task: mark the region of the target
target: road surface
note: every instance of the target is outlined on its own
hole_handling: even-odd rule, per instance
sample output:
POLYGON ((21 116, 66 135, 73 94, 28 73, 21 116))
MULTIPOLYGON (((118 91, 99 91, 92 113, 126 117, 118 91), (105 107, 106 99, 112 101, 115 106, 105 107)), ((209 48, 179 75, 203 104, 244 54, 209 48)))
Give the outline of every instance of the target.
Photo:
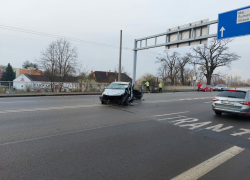
POLYGON ((177 93, 144 94, 143 101, 129 106, 101 105, 97 95, 83 96, 31 97, 0 98, 0 179, 16 179, 20 180, 35 179, 89 179, 93 180, 112 179, 130 180, 187 179, 204 179, 250 180, 250 116, 238 116, 226 114, 219 116, 215 115, 211 108, 212 97, 218 93, 214 92, 179 92, 177 93))

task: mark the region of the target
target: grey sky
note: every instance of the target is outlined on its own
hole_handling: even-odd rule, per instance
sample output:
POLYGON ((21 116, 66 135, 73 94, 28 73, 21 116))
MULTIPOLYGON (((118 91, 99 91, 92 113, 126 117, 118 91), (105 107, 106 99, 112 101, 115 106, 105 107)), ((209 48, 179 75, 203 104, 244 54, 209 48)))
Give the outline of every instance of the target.
MULTIPOLYGON (((194 0, 179 0, 174 1, 158 0, 128 0, 124 1, 110 0, 52 0, 1 0, 0 25, 13 27, 46 33, 117 46, 119 46, 119 36, 120 30, 123 30, 123 47, 133 48, 134 39, 164 32, 169 28, 193 22, 204 19, 215 20, 218 18, 218 14, 224 12, 250 5, 250 0, 212 0, 208 1, 194 0)), ((14 31, 0 28, 0 64, 5 65, 10 62, 13 67, 21 67, 22 63, 27 60, 32 61, 40 56, 40 52, 46 48, 50 42, 57 39, 14 31)), ((93 45, 93 44, 82 43, 71 41, 72 44, 78 48, 79 60, 84 65, 89 67, 89 70, 113 71, 119 60, 119 49, 93 45)), ((238 37, 229 45, 230 51, 235 52, 242 57, 239 61, 232 63, 232 69, 223 68, 216 70, 224 73, 240 75, 244 79, 250 78, 250 36, 238 37)), ((137 78, 146 73, 156 74, 156 70, 160 64, 155 64, 157 54, 148 54, 147 52, 163 53, 164 47, 160 48, 147 50, 138 53, 137 78)), ((133 52, 130 50, 123 50, 122 55, 122 64, 128 72, 132 75, 133 52)), ((183 54, 190 51, 190 47, 171 50, 183 54)), ((211 29, 215 32, 216 26, 211 29)))

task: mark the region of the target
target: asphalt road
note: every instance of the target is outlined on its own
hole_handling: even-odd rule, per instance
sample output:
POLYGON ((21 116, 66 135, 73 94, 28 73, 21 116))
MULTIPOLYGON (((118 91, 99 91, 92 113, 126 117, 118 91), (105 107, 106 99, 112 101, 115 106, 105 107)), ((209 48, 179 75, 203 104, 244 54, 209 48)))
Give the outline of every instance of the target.
POLYGON ((0 179, 16 179, 20 180, 35 179, 88 179, 95 180, 110 179, 132 180, 185 179, 203 179, 250 180, 250 116, 238 116, 227 114, 220 116, 215 115, 211 108, 211 101, 216 92, 182 92, 176 93, 145 94, 141 103, 136 103, 128 107, 115 105, 101 105, 97 95, 85 96, 28 97, 6 98, 0 98, 0 179))

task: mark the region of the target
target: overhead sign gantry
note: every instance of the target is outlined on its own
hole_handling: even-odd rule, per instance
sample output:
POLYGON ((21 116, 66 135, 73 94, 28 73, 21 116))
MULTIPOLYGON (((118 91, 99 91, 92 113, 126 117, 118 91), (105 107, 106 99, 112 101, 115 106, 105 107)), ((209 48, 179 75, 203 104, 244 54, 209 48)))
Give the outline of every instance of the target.
POLYGON ((134 40, 134 49, 133 76, 133 85, 135 85, 136 78, 137 50, 143 50, 158 47, 164 46, 168 49, 181 47, 194 45, 201 44, 205 44, 209 38, 217 37, 217 39, 221 39, 234 37, 238 36, 249 35, 250 33, 250 6, 242 8, 238 9, 224 13, 219 14, 219 20, 218 29, 216 34, 209 34, 209 29, 210 25, 218 23, 218 20, 211 21, 205 20, 199 21, 185 25, 174 28, 168 29, 166 32, 137 39, 134 40), (165 43, 157 44, 157 38, 165 35, 165 43), (148 46, 147 44, 147 40, 155 38, 155 44, 148 46), (143 41, 145 41, 145 46, 141 46, 143 41))

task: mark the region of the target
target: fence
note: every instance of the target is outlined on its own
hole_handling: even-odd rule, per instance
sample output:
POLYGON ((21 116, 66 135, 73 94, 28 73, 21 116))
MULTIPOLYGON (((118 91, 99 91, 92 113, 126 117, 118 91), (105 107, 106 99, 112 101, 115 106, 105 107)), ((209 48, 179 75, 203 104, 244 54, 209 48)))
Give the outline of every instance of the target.
POLYGON ((0 81, 0 93, 13 93, 32 92, 44 92, 42 93, 51 92, 78 92, 103 92, 104 90, 109 84, 105 83, 79 83, 63 82, 65 83, 55 82, 52 83, 48 82, 22 82, 0 81))

